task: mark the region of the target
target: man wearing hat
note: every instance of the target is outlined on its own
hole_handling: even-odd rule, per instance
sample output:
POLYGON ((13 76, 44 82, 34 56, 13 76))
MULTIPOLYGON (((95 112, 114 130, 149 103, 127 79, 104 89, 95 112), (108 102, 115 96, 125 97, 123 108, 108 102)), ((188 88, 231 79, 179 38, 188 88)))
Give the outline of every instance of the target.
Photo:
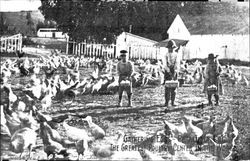
MULTIPOLYGON (((167 80, 177 80, 177 77, 179 69, 180 63, 178 58, 178 54, 176 51, 178 48, 174 40, 170 40, 167 45, 166 48, 168 48, 168 52, 164 58, 166 60, 163 60, 164 64, 164 69, 165 67, 164 74, 164 82, 167 80)), ((171 99, 171 104, 172 106, 176 106, 175 103, 176 91, 176 87, 165 87, 165 106, 167 107, 169 106, 169 102, 171 99)))
POLYGON ((208 55, 208 59, 207 61, 208 63, 206 67, 205 74, 205 82, 204 87, 206 90, 208 97, 208 103, 209 105, 213 105, 212 102, 212 95, 214 95, 215 99, 215 105, 219 105, 219 94, 223 94, 222 83, 221 84, 220 74, 222 70, 217 58, 218 56, 217 54, 215 57, 213 53, 211 53, 208 55), (213 90, 209 90, 213 88, 211 87, 214 87, 213 90))
POLYGON ((125 91, 127 92, 128 100, 128 106, 131 106, 132 104, 131 100, 132 92, 131 75, 133 72, 133 66, 131 62, 126 60, 128 59, 126 57, 127 51, 125 50, 121 50, 120 52, 120 56, 121 60, 118 62, 117 67, 117 72, 119 76, 119 81, 118 79, 119 87, 119 92, 118 90, 119 95, 119 99, 118 106, 121 106, 122 97, 123 91, 125 91), (129 81, 129 85, 125 86, 124 86, 120 83, 123 81, 129 81))

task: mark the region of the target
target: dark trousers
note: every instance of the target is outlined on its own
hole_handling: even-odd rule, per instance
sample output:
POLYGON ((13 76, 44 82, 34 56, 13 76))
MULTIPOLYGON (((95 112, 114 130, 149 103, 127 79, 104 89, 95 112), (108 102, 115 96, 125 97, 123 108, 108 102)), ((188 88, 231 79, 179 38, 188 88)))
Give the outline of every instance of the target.
POLYGON ((131 95, 132 93, 132 85, 128 86, 123 86, 119 85, 119 89, 118 92, 119 96, 122 96, 124 90, 125 92, 126 90, 127 95, 131 95))
POLYGON ((213 94, 216 102, 217 105, 219 102, 219 97, 218 93, 212 93, 208 92, 208 98, 209 104, 212 104, 212 98, 213 94))
MULTIPOLYGON (((174 103, 176 95, 177 91, 176 93, 176 88, 173 88, 165 87, 165 105, 169 105, 168 104, 171 99, 171 104, 174 105, 174 103)), ((175 70, 170 68, 170 71, 172 72, 165 72, 164 76, 165 78, 165 80, 177 80, 177 73, 174 71, 175 70)))
POLYGON ((171 99, 171 104, 173 105, 175 100, 176 94, 176 88, 173 88, 165 87, 165 105, 169 105, 168 104, 171 99))
MULTIPOLYGON (((123 76, 120 76, 118 81, 119 83, 119 87, 118 91, 119 97, 119 101, 121 101, 122 97, 123 91, 126 91, 128 98, 129 101, 131 101, 132 91, 132 83, 129 84, 131 85, 127 86, 124 86, 120 85, 120 83, 123 79, 123 76)), ((131 80, 129 81, 131 82, 131 80)))

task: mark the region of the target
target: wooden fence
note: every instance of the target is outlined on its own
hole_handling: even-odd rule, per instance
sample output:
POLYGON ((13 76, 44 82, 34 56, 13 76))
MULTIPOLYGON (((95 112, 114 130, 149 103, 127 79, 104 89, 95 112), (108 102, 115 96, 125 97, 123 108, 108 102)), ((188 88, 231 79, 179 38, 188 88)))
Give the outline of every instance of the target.
POLYGON ((219 55, 219 59, 238 59, 244 61, 250 61, 249 48, 249 35, 233 35, 227 34, 229 35, 191 35, 190 40, 186 46, 184 51, 183 54, 185 59, 200 58, 207 58, 207 57, 209 53, 213 53, 217 55, 219 55))
MULTIPOLYGON (((84 42, 79 43, 72 41, 67 41, 66 54, 79 55, 77 56, 91 57, 118 58, 120 53, 119 52, 120 47, 115 44, 109 44, 111 45, 103 44, 97 44, 91 43, 91 44, 84 42)), ((127 45, 128 54, 128 58, 131 59, 158 59, 160 54, 160 49, 156 47, 152 46, 142 45, 129 45, 128 47, 127 45)))
POLYGON ((22 36, 21 34, 17 34, 17 35, 10 36, 6 36, 0 37, 0 52, 11 52, 22 51, 22 36))

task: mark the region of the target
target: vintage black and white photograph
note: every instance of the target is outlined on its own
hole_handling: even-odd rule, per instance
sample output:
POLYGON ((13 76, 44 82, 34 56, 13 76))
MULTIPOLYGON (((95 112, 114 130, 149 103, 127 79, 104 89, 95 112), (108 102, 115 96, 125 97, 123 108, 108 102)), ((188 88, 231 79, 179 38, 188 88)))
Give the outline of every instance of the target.
POLYGON ((139 160, 148 161, 171 160, 202 160, 206 161, 229 160, 250 160, 250 85, 249 20, 249 1, 226 0, 190 1, 115 0, 114 0, 0 0, 0 79, 1 95, 0 99, 1 119, 1 160, 139 160))

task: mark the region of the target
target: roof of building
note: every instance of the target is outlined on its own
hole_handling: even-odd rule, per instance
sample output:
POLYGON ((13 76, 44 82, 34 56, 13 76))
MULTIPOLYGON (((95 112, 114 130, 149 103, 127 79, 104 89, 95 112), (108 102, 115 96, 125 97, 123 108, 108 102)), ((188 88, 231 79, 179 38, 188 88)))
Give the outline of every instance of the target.
POLYGON ((190 36, 190 32, 188 30, 186 26, 182 20, 179 14, 178 13, 170 26, 167 31, 168 35, 169 33, 169 38, 173 38, 178 39, 188 40, 190 36))
POLYGON ((131 36, 141 39, 152 42, 152 43, 156 43, 158 42, 144 37, 143 37, 133 34, 126 32, 124 32, 126 36, 127 35, 131 36))

